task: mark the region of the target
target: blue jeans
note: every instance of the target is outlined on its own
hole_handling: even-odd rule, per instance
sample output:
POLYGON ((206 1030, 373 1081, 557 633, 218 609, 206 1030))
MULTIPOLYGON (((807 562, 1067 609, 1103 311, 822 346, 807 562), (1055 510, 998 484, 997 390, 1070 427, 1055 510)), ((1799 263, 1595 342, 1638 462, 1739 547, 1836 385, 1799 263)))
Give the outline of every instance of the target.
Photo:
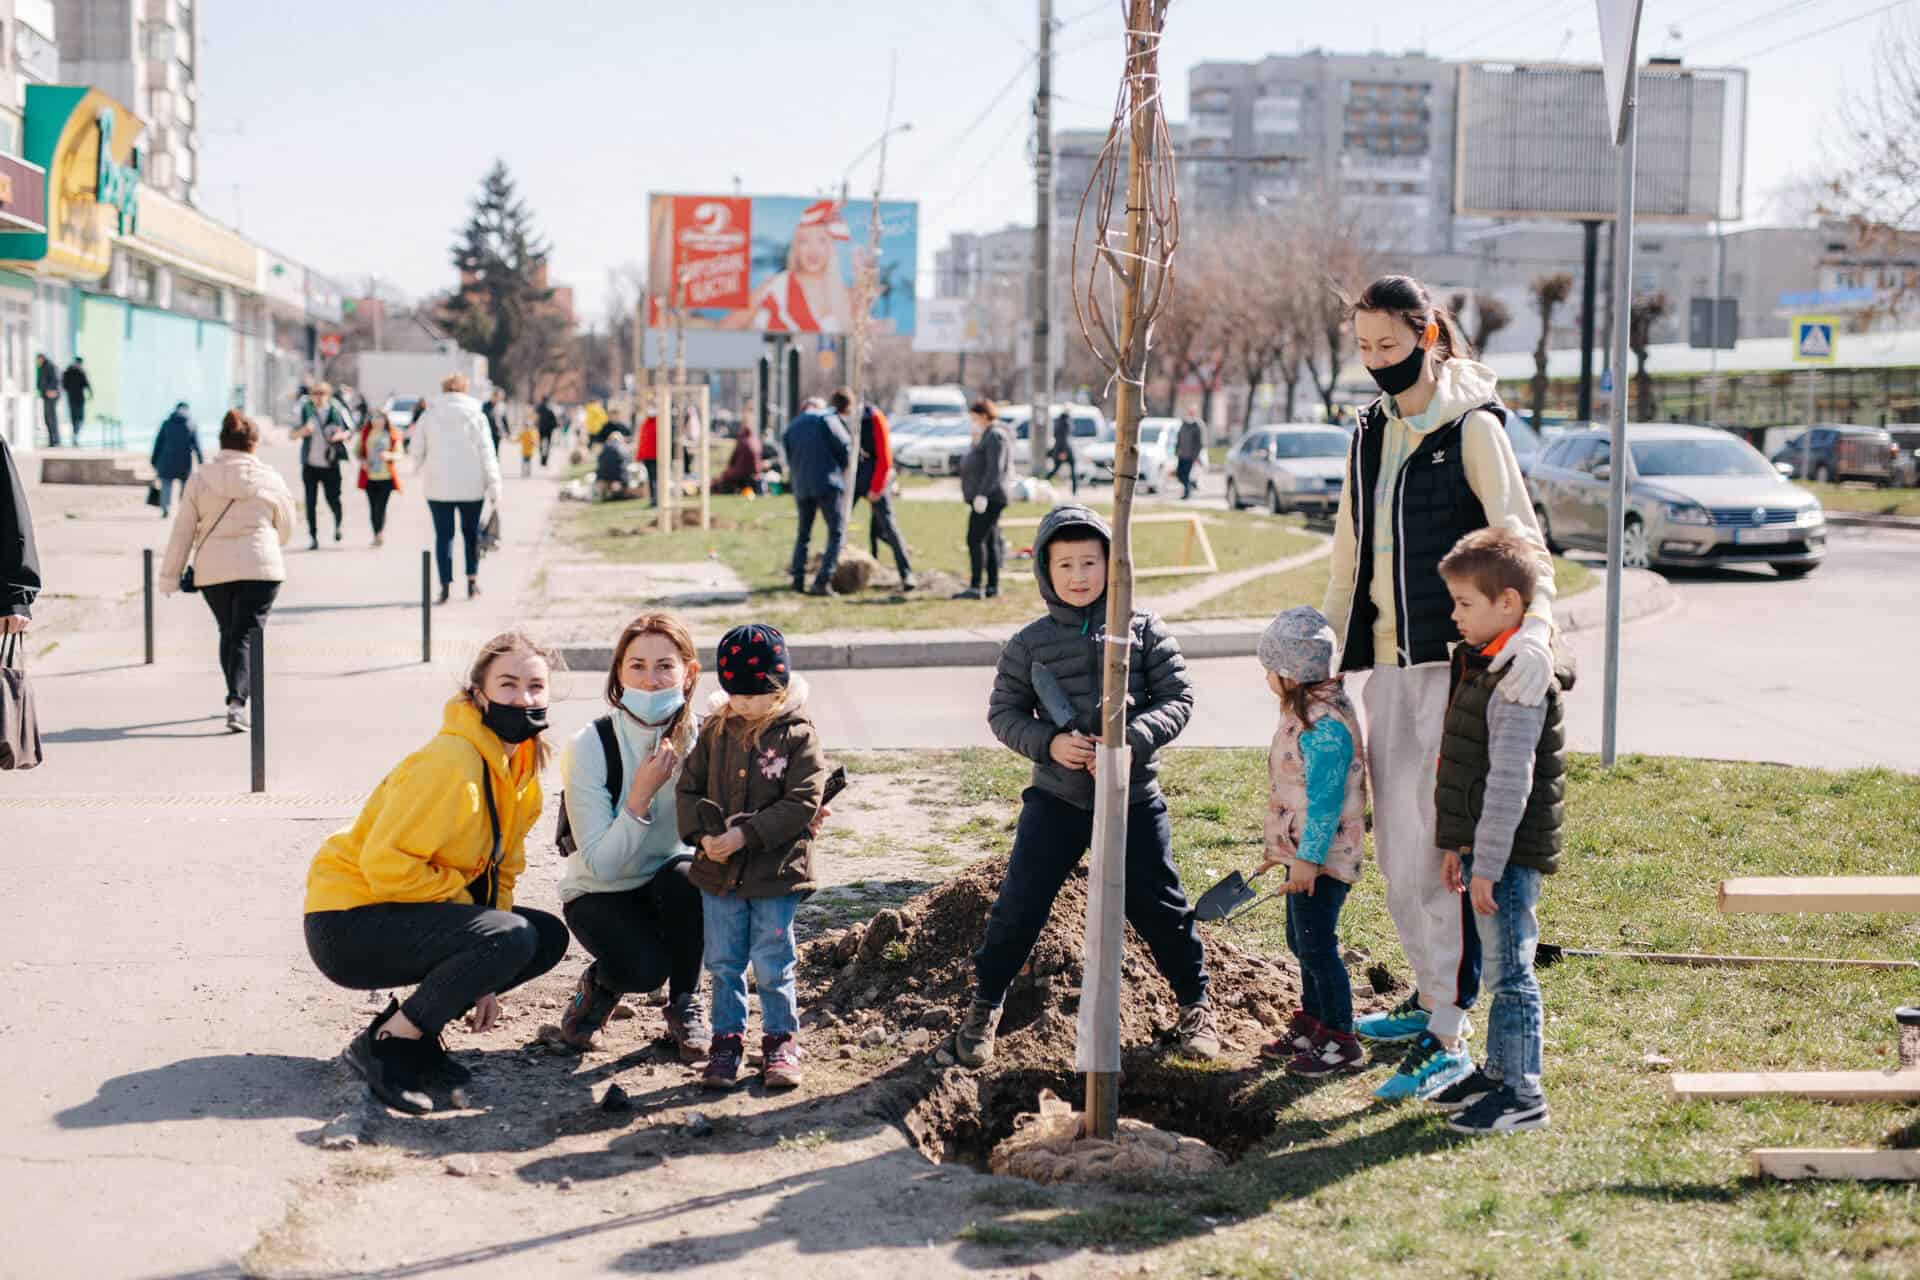
POLYGON ((1324 873, 1315 880, 1312 894, 1290 894, 1286 899, 1286 942, 1299 964, 1302 987, 1302 1009, 1330 1030, 1352 1035, 1354 1023, 1350 980, 1341 955, 1336 929, 1339 916, 1351 886, 1324 873))
POLYGON ((828 535, 821 568, 813 584, 817 590, 828 584, 841 554, 845 527, 844 514, 839 493, 829 491, 825 496, 817 498, 796 498, 797 522, 796 536, 791 564, 791 577, 796 588, 803 586, 809 555, 809 547, 815 514, 819 514, 825 521, 828 535))
POLYGON ((711 979, 713 1032, 718 1035, 743 1033, 747 1018, 746 969, 751 962, 760 999, 762 1028, 765 1035, 781 1036, 797 1034, 796 983, 797 951, 793 934, 794 917, 802 899, 800 895, 747 899, 703 893, 704 961, 711 979))
MULTIPOLYGON (((1463 909, 1470 913, 1478 931, 1481 947, 1484 988, 1493 993, 1488 1015, 1486 1074, 1507 1084, 1523 1103, 1540 1100, 1543 1063, 1543 1005, 1534 967, 1539 931, 1536 909, 1544 875, 1535 869, 1509 865, 1493 890, 1497 911, 1492 917, 1473 912, 1469 898, 1462 896, 1463 909)), ((1463 875, 1471 876, 1472 855, 1463 858, 1463 875)))
POLYGON ((478 538, 483 500, 465 501, 428 501, 435 532, 435 553, 440 584, 444 587, 450 586, 453 578, 452 544, 456 514, 462 535, 467 576, 476 578, 479 564, 478 538))
POLYGON ((167 477, 158 477, 160 510, 163 517, 170 514, 173 495, 176 488, 184 489, 185 480, 181 478, 167 477))

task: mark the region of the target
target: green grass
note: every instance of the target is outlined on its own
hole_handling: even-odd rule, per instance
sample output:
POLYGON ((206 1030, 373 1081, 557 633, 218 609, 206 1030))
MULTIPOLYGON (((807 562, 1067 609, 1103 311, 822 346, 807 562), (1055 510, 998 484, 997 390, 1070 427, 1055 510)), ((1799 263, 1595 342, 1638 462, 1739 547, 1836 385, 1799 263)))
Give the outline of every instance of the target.
POLYGON ((1849 485, 1795 482, 1816 495, 1827 510, 1853 513, 1920 517, 1920 489, 1878 488, 1849 485))
MULTIPOLYGON (((1207 599, 1177 614, 1175 619, 1250 618, 1270 617, 1286 608, 1304 604, 1319 608, 1324 600, 1328 579, 1328 562, 1321 560, 1249 581, 1224 594, 1207 599)), ((1600 580, 1585 564, 1555 557, 1556 594, 1563 600, 1597 585, 1600 580)))
MULTIPOLYGON (((1912 973, 1790 968, 1697 969, 1571 958, 1541 972, 1547 1016, 1547 1076, 1555 1127, 1498 1141, 1457 1141, 1423 1108, 1373 1106, 1368 1095, 1386 1067, 1311 1089, 1270 1074, 1265 1097, 1279 1112, 1279 1131, 1216 1180, 1147 1200, 1122 1200, 1138 1225, 1116 1236, 1112 1218, 1063 1213, 1036 1223, 1024 1215, 981 1225, 972 1237, 1007 1244, 1143 1249, 1161 1240, 1179 1242, 1155 1254, 1156 1274, 1261 1277, 1385 1274, 1528 1276, 1909 1276, 1920 1272, 1920 1215, 1913 1190, 1894 1184, 1764 1184, 1743 1176, 1752 1146, 1887 1146, 1916 1113, 1893 1105, 1829 1106, 1782 1099, 1716 1105, 1674 1101, 1655 1053, 1684 1070, 1887 1068, 1895 1059, 1891 1007, 1914 999, 1912 973), (1225 1221, 1203 1235, 1197 1215, 1225 1221)), ((1588 948, 1879 958, 1920 956, 1920 921, 1910 916, 1721 916, 1715 909, 1718 881, 1734 875, 1910 874, 1920 842, 1920 778, 1881 770, 1838 772, 1630 756, 1609 772, 1585 755, 1572 761, 1566 858, 1542 895, 1542 940, 1588 948)), ((1262 751, 1172 750, 1164 759, 1177 862, 1189 895, 1258 860, 1265 783, 1262 751)), ((1342 939, 1407 975, 1376 872, 1370 865, 1342 915, 1342 939)), ((955 752, 953 778, 969 797, 1015 805, 1029 766, 1007 753, 955 752)), ((1284 911, 1268 905, 1232 932, 1237 945, 1283 955, 1284 911)))
MULTIPOLYGON (((754 592, 754 606, 792 634, 845 629, 917 629, 1017 622, 1037 616, 1039 600, 1030 560, 1016 558, 1003 568, 1001 597, 986 601, 960 601, 879 590, 830 600, 799 598, 787 590, 795 511, 791 499, 725 496, 712 499, 714 529, 657 534, 653 509, 639 502, 567 505, 557 516, 561 535, 583 549, 626 563, 690 563, 713 557, 735 569, 754 592)), ((1294 520, 1249 513, 1209 513, 1207 534, 1222 571, 1246 568, 1297 554, 1315 545, 1294 520)), ((900 501, 893 504, 918 572, 936 568, 964 579, 968 569, 964 538, 968 511, 961 503, 900 501)), ((1186 525, 1146 524, 1135 527, 1134 547, 1137 567, 1186 563, 1186 525)), ((1198 575, 1175 575, 1144 580, 1138 593, 1150 602, 1155 591, 1173 591, 1204 579, 1198 575)), ((851 545, 867 546, 868 508, 858 507, 848 538, 851 545)), ((1007 521, 1039 519, 1047 508, 1019 503, 1007 510, 1007 521)), ((1031 542, 1033 527, 1007 530, 1016 553, 1031 542)), ((816 525, 813 548, 824 547, 824 526, 816 525)), ((882 547, 882 564, 891 569, 891 555, 882 547)), ((635 595, 630 603, 646 603, 649 597, 635 595)))

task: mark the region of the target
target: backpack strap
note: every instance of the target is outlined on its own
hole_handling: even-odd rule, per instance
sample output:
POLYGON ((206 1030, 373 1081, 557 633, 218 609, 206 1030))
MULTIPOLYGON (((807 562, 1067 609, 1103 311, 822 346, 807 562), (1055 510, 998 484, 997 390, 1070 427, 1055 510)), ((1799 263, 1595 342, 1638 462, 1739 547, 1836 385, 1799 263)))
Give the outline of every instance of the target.
POLYGON ((622 764, 619 745, 612 715, 604 715, 597 718, 594 723, 604 753, 605 771, 605 785, 612 803, 617 810, 619 800, 622 764))
POLYGON ((481 782, 491 828, 492 841, 487 867, 475 881, 469 883, 469 891, 477 904, 492 910, 496 906, 499 881, 498 873, 502 858, 502 832, 488 764, 483 754, 481 782), (475 890, 475 885, 485 886, 480 890, 475 890))

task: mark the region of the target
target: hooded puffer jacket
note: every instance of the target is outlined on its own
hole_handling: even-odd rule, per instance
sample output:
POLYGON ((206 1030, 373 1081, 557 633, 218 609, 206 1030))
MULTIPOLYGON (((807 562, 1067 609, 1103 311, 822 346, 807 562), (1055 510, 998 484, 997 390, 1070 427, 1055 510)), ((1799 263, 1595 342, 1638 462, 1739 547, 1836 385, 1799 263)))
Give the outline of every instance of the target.
POLYGON ((281 550, 294 531, 295 513, 292 497, 281 474, 249 452, 221 449, 210 462, 194 470, 185 483, 161 569, 162 591, 173 592, 191 552, 197 585, 202 587, 237 581, 284 581, 286 576, 281 550))
MULTIPOLYGON (((1031 785, 1087 811, 1094 807, 1093 774, 1060 766, 1048 752, 1053 737, 1074 729, 1097 736, 1099 730, 1106 608, 1105 593, 1083 609, 1065 603, 1054 591, 1047 568, 1049 544, 1070 532, 1093 533, 1110 550, 1111 531, 1102 518, 1086 507, 1066 504, 1051 511, 1039 528, 1033 554, 1035 573, 1049 613, 1016 633, 1003 649, 989 703, 988 723, 1001 743, 1035 762, 1031 785), (1035 668, 1043 668, 1066 696, 1072 715, 1064 727, 1046 707, 1035 683, 1035 668)), ((1132 749, 1130 804, 1159 797, 1157 752, 1182 732, 1193 711, 1193 690, 1179 645, 1158 615, 1136 608, 1130 622, 1131 656, 1128 689, 1128 740, 1132 749)))

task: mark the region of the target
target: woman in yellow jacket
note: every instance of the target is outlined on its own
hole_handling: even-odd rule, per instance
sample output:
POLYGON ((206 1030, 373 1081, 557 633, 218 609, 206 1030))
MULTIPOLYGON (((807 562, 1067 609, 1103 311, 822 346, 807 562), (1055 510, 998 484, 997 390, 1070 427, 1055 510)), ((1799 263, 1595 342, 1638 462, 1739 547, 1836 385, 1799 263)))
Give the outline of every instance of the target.
POLYGON ((328 979, 349 989, 372 990, 418 984, 406 1002, 392 1001, 347 1048, 346 1061, 385 1104, 416 1114, 432 1110, 431 1086, 465 1084, 471 1074, 448 1055, 438 1039, 443 1026, 470 1010, 472 1030, 487 1031, 498 1017, 498 995, 554 968, 566 951, 569 931, 555 915, 514 905, 514 885, 525 864, 525 837, 543 810, 539 773, 551 749, 540 737, 547 725, 549 656, 525 635, 511 631, 486 643, 469 673, 465 688, 448 702, 439 734, 400 763, 375 789, 353 826, 330 837, 310 865, 304 931, 311 959, 328 979))

